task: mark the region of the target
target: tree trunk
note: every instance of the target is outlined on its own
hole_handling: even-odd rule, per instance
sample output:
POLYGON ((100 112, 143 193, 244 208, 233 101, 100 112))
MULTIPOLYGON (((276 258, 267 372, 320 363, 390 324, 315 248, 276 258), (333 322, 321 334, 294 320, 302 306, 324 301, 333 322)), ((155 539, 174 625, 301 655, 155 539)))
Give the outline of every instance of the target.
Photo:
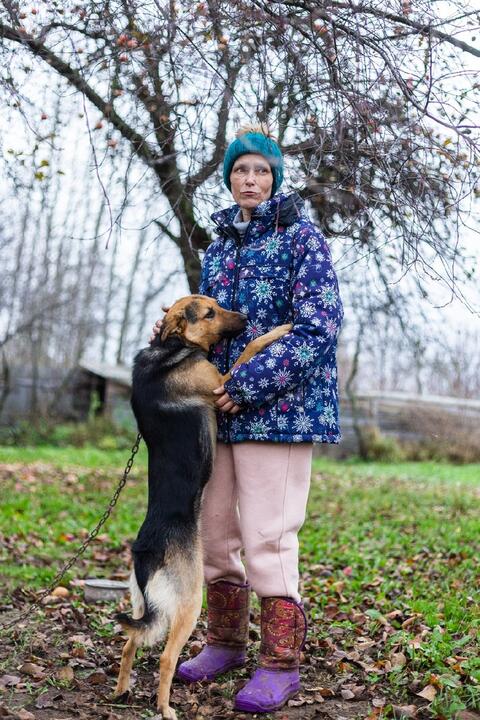
POLYGON ((356 340, 354 356, 353 357, 351 370, 345 386, 345 391, 350 403, 351 408, 353 429, 357 439, 359 454, 362 459, 367 459, 368 453, 368 449, 361 424, 359 411, 353 384, 358 371, 360 352, 361 354, 361 343, 363 335, 364 326, 363 322, 360 322, 356 340))

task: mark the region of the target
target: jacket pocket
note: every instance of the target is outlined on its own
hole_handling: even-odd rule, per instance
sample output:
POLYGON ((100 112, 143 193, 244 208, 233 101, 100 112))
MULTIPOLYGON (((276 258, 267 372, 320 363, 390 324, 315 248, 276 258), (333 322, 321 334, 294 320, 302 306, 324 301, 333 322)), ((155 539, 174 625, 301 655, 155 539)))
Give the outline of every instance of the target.
POLYGON ((289 432, 294 434, 294 423, 296 416, 300 413, 304 412, 305 406, 305 393, 304 384, 302 381, 298 386, 281 396, 277 397, 276 406, 277 427, 280 432, 289 432))
POLYGON ((265 332, 280 324, 288 321, 291 317, 292 311, 291 307, 289 266, 266 266, 248 265, 241 268, 239 273, 238 300, 240 308, 247 313, 251 322, 260 324, 265 332))

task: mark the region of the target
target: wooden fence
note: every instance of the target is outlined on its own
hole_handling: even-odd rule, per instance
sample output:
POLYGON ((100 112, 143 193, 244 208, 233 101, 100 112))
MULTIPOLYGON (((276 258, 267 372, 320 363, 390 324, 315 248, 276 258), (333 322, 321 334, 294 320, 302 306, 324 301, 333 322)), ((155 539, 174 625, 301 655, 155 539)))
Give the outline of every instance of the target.
MULTIPOLYGON (((362 428, 375 427, 384 435, 393 437, 404 442, 417 442, 421 440, 436 442, 460 441, 463 436, 480 443, 480 400, 430 395, 414 395, 397 392, 385 392, 371 391, 355 396, 358 416, 357 424, 362 428)), ((351 405, 344 395, 340 405, 340 421, 343 439, 339 447, 327 451, 335 456, 351 454, 358 451, 358 443, 354 428, 351 405)))
MULTIPOLYGON (((357 423, 361 428, 376 427, 383 435, 392 436, 403 442, 417 442, 423 440, 434 442, 478 443, 480 454, 480 399, 465 399, 453 397, 371 391, 356 395, 357 423)), ((123 422, 129 413, 129 389, 130 369, 88 364, 83 363, 67 377, 65 372, 43 370, 37 383, 39 414, 53 406, 57 415, 66 419, 86 419, 94 392, 101 401, 100 413, 106 413, 117 419, 121 410, 123 422), (68 381, 59 391, 63 379, 68 381)), ((0 416, 0 424, 7 425, 29 415, 32 386, 32 380, 26 371, 16 368, 12 374, 12 388, 0 416)), ((340 408, 340 421, 343 439, 339 446, 317 448, 317 452, 339 457, 358 452, 358 443, 354 428, 351 405, 343 393, 340 408)))

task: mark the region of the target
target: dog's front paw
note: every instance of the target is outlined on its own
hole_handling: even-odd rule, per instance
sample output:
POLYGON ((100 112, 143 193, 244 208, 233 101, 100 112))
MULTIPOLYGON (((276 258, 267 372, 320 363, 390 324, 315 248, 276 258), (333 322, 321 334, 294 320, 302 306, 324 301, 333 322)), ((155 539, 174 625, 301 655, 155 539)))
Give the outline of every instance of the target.
POLYGON ((280 339, 285 335, 292 330, 293 326, 292 324, 284 324, 274 328, 270 331, 263 337, 266 339, 268 338, 269 343, 273 342, 280 339))
POLYGON ((113 694, 113 698, 114 702, 119 703, 126 703, 130 700, 131 696, 131 690, 127 687, 117 685, 117 687, 113 694))

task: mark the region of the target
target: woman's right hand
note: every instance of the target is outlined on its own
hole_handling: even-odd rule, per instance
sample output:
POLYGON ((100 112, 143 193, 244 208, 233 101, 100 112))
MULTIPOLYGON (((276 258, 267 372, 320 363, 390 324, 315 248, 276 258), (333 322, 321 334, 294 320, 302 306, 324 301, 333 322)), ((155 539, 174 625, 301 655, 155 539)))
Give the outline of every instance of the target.
MULTIPOLYGON (((152 329, 152 334, 149 339, 149 343, 152 343, 155 339, 157 335, 161 332, 164 319, 165 315, 164 317, 156 321, 152 329)), ((166 313, 165 314, 169 311, 170 307, 171 306, 162 306, 162 310, 166 313)))

